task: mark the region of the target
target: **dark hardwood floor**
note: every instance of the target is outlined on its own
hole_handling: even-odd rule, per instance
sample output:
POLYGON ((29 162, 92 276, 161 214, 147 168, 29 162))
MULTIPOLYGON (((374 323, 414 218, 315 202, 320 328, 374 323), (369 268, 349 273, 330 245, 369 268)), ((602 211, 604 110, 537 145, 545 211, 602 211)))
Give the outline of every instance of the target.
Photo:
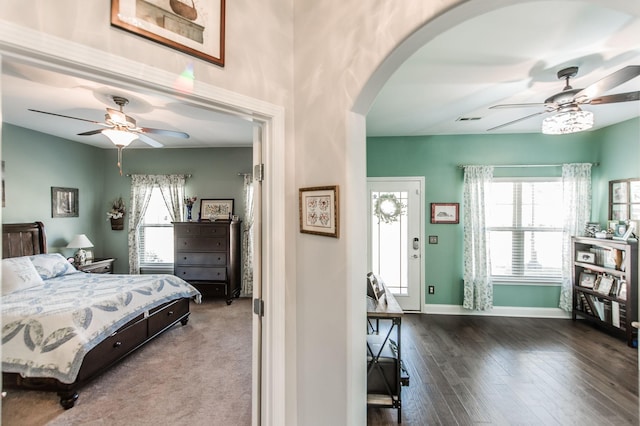
MULTIPOLYGON (((402 324, 402 357, 410 375, 410 385, 402 388, 402 425, 639 425, 637 349, 628 347, 625 342, 580 321, 549 319, 405 314, 402 324)), ((368 426, 397 424, 396 409, 368 407, 368 426)))

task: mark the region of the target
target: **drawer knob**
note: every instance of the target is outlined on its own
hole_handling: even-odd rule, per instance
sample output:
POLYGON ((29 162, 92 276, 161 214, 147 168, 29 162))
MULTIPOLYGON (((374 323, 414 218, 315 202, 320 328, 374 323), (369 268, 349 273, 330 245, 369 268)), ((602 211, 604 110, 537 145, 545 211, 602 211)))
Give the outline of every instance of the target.
POLYGON ((174 311, 168 311, 167 314, 167 316, 172 316, 174 315, 174 311))
POLYGON ((118 348, 123 344, 119 341, 117 341, 113 344, 113 348, 118 348))

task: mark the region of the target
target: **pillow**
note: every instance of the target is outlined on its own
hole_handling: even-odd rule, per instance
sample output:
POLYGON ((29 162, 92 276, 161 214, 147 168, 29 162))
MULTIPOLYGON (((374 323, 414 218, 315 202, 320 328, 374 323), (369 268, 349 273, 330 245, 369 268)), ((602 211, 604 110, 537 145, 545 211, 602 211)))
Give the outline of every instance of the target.
POLYGON ((25 257, 7 258, 2 260, 2 296, 6 295, 14 291, 44 284, 34 265, 28 257, 24 256, 25 257))
POLYGON ((60 253, 52 253, 48 254, 41 254, 30 256, 29 257, 40 277, 44 280, 49 279, 68 274, 77 272, 76 268, 63 257, 60 253))

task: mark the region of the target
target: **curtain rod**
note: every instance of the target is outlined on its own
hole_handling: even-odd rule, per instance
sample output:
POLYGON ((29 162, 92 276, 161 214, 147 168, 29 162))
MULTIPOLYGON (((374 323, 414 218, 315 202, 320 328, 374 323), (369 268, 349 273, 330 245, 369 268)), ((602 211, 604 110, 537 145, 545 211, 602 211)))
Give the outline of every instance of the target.
MULTIPOLYGON (((150 173, 134 173, 132 174, 128 174, 124 175, 127 177, 131 177, 132 175, 136 175, 138 174, 143 175, 147 175, 150 173)), ((190 178, 194 175, 190 174, 185 174, 183 175, 187 178, 190 178)), ((168 175, 163 175, 166 176, 170 176, 168 175)))
MULTIPOLYGON (((562 164, 521 164, 519 165, 513 164, 509 165, 495 165, 492 167, 497 168, 524 168, 545 167, 561 167, 564 165, 562 164)), ((458 164, 457 168, 464 168, 471 165, 468 165, 458 164)), ((595 167, 599 166, 600 163, 596 162, 594 163, 590 163, 595 167)))

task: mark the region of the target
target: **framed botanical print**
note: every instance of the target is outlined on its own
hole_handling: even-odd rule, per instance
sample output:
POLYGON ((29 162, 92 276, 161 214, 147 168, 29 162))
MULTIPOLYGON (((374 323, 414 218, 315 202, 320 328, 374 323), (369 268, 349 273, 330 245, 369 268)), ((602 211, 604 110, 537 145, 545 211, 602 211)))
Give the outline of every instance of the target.
POLYGON ((202 199, 200 206, 200 216, 201 220, 209 220, 213 221, 226 219, 229 220, 234 213, 233 211, 234 207, 234 199, 202 199))
POLYGON ((299 188, 300 232, 337 238, 339 237, 339 223, 338 186, 325 186, 321 187, 299 188))

